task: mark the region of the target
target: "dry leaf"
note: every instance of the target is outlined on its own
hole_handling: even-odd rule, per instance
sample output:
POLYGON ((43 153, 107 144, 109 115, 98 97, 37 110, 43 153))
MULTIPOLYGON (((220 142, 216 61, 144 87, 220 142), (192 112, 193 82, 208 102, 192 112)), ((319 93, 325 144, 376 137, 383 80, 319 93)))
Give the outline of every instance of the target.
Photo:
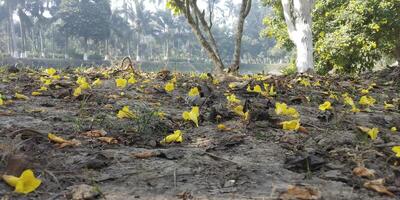
POLYGON ((158 156, 159 154, 160 156, 160 153, 156 151, 142 151, 144 152, 135 153, 131 154, 135 157, 141 159, 145 159, 158 156))
POLYGON ((363 186, 368 189, 374 190, 375 191, 379 193, 387 195, 391 197, 392 197, 396 196, 391 192, 383 185, 384 183, 384 179, 380 178, 382 179, 378 179, 370 181, 365 182, 363 186))
POLYGON ((321 199, 321 194, 317 189, 308 187, 306 186, 297 186, 289 185, 289 186, 286 192, 282 193, 279 197, 279 199, 284 200, 316 200, 321 199))
POLYGON ((48 134, 48 139, 53 142, 57 143, 59 148, 63 148, 69 146, 79 146, 81 144, 80 141, 79 141, 75 139, 71 140, 66 140, 63 138, 51 133, 48 134))
POLYGON ((103 142, 105 142, 109 144, 117 144, 118 142, 118 140, 113 137, 98 137, 98 141, 99 140, 103 142))
POLYGON ((375 170, 371 170, 361 166, 359 167, 357 167, 353 169, 353 174, 360 177, 374 178, 375 176, 375 170))
POLYGON ((102 130, 92 130, 90 131, 89 131, 82 133, 81 134, 88 137, 103 137, 107 134, 106 131, 102 130))

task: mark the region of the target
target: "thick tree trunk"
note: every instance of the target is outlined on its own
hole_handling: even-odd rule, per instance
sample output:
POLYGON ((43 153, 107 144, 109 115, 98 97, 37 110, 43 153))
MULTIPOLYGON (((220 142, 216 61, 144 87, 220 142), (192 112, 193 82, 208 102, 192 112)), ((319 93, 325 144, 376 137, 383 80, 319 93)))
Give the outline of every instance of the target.
POLYGON ((235 39, 235 47, 234 51, 233 62, 229 69, 230 74, 231 73, 237 73, 239 69, 241 56, 241 46, 242 42, 243 30, 245 19, 249 13, 251 8, 251 5, 252 1, 250 0, 242 0, 242 3, 239 17, 237 27, 235 39))
POLYGON ((312 18, 311 16, 312 8, 314 4, 314 0, 282 0, 282 4, 284 13, 285 20, 288 27, 289 36, 293 43, 295 44, 297 53, 296 58, 296 63, 297 69, 299 73, 303 73, 309 70, 314 70, 313 45, 313 39, 311 27, 312 27, 312 18))

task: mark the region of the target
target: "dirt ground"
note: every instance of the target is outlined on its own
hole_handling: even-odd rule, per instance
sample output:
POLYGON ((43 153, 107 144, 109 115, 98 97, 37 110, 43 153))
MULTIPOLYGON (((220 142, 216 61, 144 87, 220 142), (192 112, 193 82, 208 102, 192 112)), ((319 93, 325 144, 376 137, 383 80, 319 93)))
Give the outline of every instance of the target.
POLYGON ((0 180, 0 199, 123 199, 336 199, 400 199, 400 161, 391 150, 392 146, 400 145, 400 132, 389 130, 393 127, 400 129, 400 80, 400 68, 391 68, 371 74, 354 77, 335 76, 327 77, 311 76, 301 78, 310 81, 311 86, 302 85, 296 76, 271 76, 261 75, 249 78, 225 77, 217 84, 216 77, 174 73, 165 71, 158 73, 136 73, 137 82, 122 89, 115 87, 115 78, 129 76, 130 72, 113 69, 96 68, 58 71, 61 79, 53 80, 40 95, 33 96, 32 93, 44 85, 40 78, 50 78, 43 70, 21 69, 3 67, 0 74, 0 93, 5 103, 0 108, 0 173, 18 176, 25 169, 32 169, 42 182, 37 190, 27 195, 15 194, 12 187, 0 180), (284 118, 275 114, 275 102, 284 102, 297 109, 301 116, 301 129, 297 131, 285 131, 279 124, 284 118), (348 92, 357 103, 361 95, 360 90, 369 87, 369 96, 376 98, 376 103, 368 108, 360 106, 361 112, 354 113, 343 103, 342 94, 348 92), (226 97, 227 93, 236 95, 242 102, 250 117, 246 120, 231 111, 226 97), (85 90, 78 96, 73 95, 78 76, 85 77, 91 84, 97 77, 103 81, 102 85, 85 90), (182 113, 195 105, 200 105, 200 118, 199 127, 182 119, 182 113), (247 86, 263 85, 264 82, 275 86, 277 94, 273 97, 247 91, 247 86), (183 143, 160 144, 161 139, 179 128, 183 133, 183 143), (66 139, 79 141, 79 144, 62 148, 48 139, 48 132, 66 139), (116 114, 124 106, 128 106, 138 116, 134 119, 119 119, 116 114), (364 185, 376 179, 383 179, 386 192, 379 192, 364 185), (380 128, 377 139, 371 140, 368 135, 359 130, 359 126, 380 128), (376 171, 368 177, 361 177, 352 172, 357 166, 376 171), (100 132, 113 140, 105 141, 93 136, 87 136, 88 131, 100 132), (166 93, 163 86, 176 76, 175 90, 166 93), (192 87, 198 87, 201 91, 200 97, 192 98, 186 94, 192 87), (317 107, 328 100, 332 103, 333 110, 324 112, 317 107), (384 109, 384 101, 395 106, 390 109, 384 109), (29 99, 17 98, 15 93, 26 95, 29 99), (225 124, 225 129, 218 129, 217 124, 225 124), (232 82, 237 87, 229 87, 232 82))

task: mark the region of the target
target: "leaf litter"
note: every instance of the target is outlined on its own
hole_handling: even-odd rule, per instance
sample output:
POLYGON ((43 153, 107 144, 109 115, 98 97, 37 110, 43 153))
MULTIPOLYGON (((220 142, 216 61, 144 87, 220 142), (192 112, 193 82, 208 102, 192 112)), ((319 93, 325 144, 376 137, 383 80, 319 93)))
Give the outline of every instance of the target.
MULTIPOLYGON (((284 76, 256 75, 214 77, 207 74, 182 74, 174 72, 147 73, 111 68, 92 68, 72 70, 48 69, 22 69, 17 72, 10 72, 1 67, 0 84, 0 150, 1 174, 19 177, 24 170, 32 169, 41 181, 40 186, 28 194, 30 198, 53 199, 83 195, 92 198, 121 199, 133 196, 137 199, 216 198, 252 199, 256 198, 289 199, 376 199, 399 198, 399 158, 400 134, 392 127, 400 127, 400 101, 398 81, 391 76, 383 75, 397 73, 400 69, 394 68, 376 72, 371 78, 357 77, 284 76), (19 144, 9 149, 8 144, 19 144)), ((0 184, 0 195, 13 199, 23 198, 5 184, 0 184)))

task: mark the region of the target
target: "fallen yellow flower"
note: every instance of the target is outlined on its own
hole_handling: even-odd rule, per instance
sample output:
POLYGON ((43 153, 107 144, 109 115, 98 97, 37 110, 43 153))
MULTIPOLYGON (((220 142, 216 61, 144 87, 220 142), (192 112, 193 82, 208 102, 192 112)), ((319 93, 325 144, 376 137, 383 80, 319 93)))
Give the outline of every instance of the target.
POLYGON ((359 101, 359 104, 362 105, 368 106, 372 106, 376 101, 373 97, 367 96, 362 96, 359 101))
POLYGON ((387 110, 393 109, 396 107, 392 104, 390 104, 385 101, 384 104, 384 109, 387 110))
POLYGON ((73 96, 77 97, 81 95, 82 91, 81 87, 77 87, 79 88, 74 89, 73 96))
POLYGON ((283 115, 290 116, 294 118, 298 118, 300 116, 298 112, 295 108, 289 107, 284 103, 281 103, 277 102, 275 106, 275 113, 278 115, 283 115))
POLYGON ((274 86, 272 84, 269 91, 269 96, 274 96, 278 93, 274 90, 274 86))
POLYGON ((182 116, 184 120, 188 121, 190 120, 192 121, 197 125, 195 126, 199 127, 198 122, 199 112, 199 108, 198 106, 194 106, 194 108, 193 106, 190 112, 187 111, 183 112, 182 116))
POLYGON ((325 101, 323 104, 319 105, 319 109, 322 111, 324 111, 332 109, 331 104, 329 101, 325 101))
POLYGON ((238 104, 242 102, 237 98, 235 94, 230 94, 232 95, 228 95, 227 98, 228 102, 233 104, 237 103, 238 104))
POLYGON ((18 193, 27 194, 36 190, 41 184, 41 180, 36 178, 35 177, 33 171, 29 169, 27 169, 22 173, 20 177, 17 177, 9 175, 3 175, 2 178, 6 183, 13 187, 15 187, 15 192, 18 193))
POLYGON ((400 157, 400 146, 394 146, 393 148, 392 146, 392 150, 395 154, 396 152, 396 157, 400 157))
POLYGON ((15 96, 17 99, 24 100, 29 100, 29 97, 26 96, 22 94, 16 93, 15 92, 15 96))
POLYGON ((76 82, 82 90, 89 89, 90 87, 89 83, 87 82, 85 77, 78 77, 77 81, 76 82))
POLYGON ((119 78, 115 80, 116 84, 117 87, 120 88, 125 88, 127 85, 127 80, 123 78, 119 78))
POLYGON ((379 133, 379 129, 377 128, 369 128, 361 126, 357 127, 364 133, 365 133, 370 136, 371 139, 374 140, 377 138, 377 134, 379 133))
POLYGON ((33 96, 38 96, 42 94, 43 93, 36 91, 34 91, 30 94, 33 96))
POLYGON ((55 75, 56 71, 54 68, 49 68, 45 70, 45 74, 46 73, 50 76, 51 76, 55 75))
POLYGON ((98 86, 101 86, 102 85, 102 81, 98 78, 91 84, 96 87, 98 86))
POLYGON ((207 74, 208 73, 201 73, 199 76, 199 78, 203 80, 207 80, 209 78, 207 74))
POLYGON ((281 123, 282 125, 283 130, 287 130, 296 131, 300 128, 300 121, 298 118, 297 120, 285 121, 281 123))
POLYGON ((394 133, 397 132, 397 128, 395 127, 393 127, 389 130, 392 130, 390 131, 394 133))
POLYGON ((167 136, 162 140, 159 142, 162 144, 167 144, 175 142, 179 142, 179 143, 183 142, 183 138, 182 134, 183 135, 181 131, 179 130, 175 130, 177 131, 173 131, 175 132, 167 136))
POLYGON ((199 91, 197 87, 192 87, 194 88, 191 88, 188 94, 188 95, 192 97, 199 96, 200 95, 199 91))
POLYGON ((49 88, 42 86, 43 87, 39 87, 41 88, 37 90, 39 91, 47 91, 48 89, 49 88))
POLYGON ((367 89, 361 89, 361 94, 365 95, 369 93, 369 90, 367 89))
POLYGON ((170 82, 168 82, 165 86, 164 88, 166 92, 170 92, 174 90, 175 86, 174 87, 174 83, 170 82))
POLYGON ((234 112, 243 118, 245 119, 243 120, 248 120, 249 116, 249 111, 244 112, 244 107, 241 105, 237 106, 233 109, 234 112))
POLYGON ((120 110, 118 111, 117 116, 117 117, 121 119, 125 118, 132 119, 136 117, 136 116, 131 110, 130 112, 129 106, 125 106, 120 110))

